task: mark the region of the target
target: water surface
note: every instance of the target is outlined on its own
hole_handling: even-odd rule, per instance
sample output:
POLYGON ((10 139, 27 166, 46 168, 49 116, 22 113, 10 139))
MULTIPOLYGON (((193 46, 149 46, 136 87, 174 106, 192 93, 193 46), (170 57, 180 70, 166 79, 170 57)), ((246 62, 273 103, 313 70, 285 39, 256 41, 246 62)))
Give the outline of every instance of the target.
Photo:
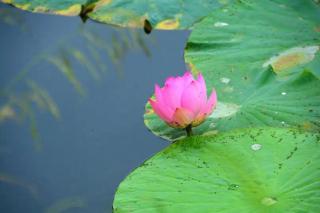
POLYGON ((111 212, 114 193, 118 185, 130 172, 144 161, 169 144, 147 130, 143 123, 144 106, 153 89, 156 82, 162 83, 166 77, 183 73, 185 69, 183 57, 183 49, 189 32, 183 31, 154 31, 148 36, 141 30, 127 30, 88 21, 84 25, 78 17, 67 17, 28 13, 5 5, 0 4, 0 29, 1 37, 0 62, 1 66, 0 91, 0 212, 13 213, 30 212, 34 213, 41 212, 78 212, 111 212))

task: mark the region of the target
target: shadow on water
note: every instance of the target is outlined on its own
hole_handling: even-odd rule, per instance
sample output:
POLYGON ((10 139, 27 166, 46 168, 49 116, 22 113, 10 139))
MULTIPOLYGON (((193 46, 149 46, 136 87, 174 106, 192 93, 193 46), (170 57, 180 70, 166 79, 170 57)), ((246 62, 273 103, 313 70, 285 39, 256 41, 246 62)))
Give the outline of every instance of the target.
POLYGON ((40 213, 44 212, 51 213, 63 212, 86 213, 111 212, 114 193, 118 185, 128 173, 152 155, 165 147, 167 143, 146 130, 143 121, 144 106, 153 89, 155 82, 162 83, 167 76, 180 74, 184 72, 183 50, 188 33, 183 31, 175 32, 154 31, 148 36, 141 30, 131 30, 112 27, 87 21, 84 25, 78 18, 61 17, 28 13, 0 4, 0 62, 1 66, 0 93, 0 198, 0 212, 17 213, 25 212, 40 213))

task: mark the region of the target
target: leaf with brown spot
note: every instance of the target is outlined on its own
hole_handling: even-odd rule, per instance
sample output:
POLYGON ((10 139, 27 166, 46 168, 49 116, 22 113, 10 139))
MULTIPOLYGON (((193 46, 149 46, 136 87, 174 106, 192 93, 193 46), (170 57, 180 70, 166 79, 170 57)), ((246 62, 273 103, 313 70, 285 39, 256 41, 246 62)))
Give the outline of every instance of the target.
POLYGON ((34 12, 55 14, 69 16, 75 16, 79 15, 84 22, 89 18, 99 22, 125 27, 145 27, 145 20, 148 20, 148 28, 145 28, 146 32, 150 32, 152 28, 159 29, 166 29, 170 30, 179 29, 188 29, 196 22, 210 13, 215 9, 219 8, 233 1, 234 0, 227 0, 223 1, 215 0, 138 0, 131 1, 123 0, 75 0, 71 1, 63 0, 0 0, 4 3, 11 4, 21 9, 34 12))

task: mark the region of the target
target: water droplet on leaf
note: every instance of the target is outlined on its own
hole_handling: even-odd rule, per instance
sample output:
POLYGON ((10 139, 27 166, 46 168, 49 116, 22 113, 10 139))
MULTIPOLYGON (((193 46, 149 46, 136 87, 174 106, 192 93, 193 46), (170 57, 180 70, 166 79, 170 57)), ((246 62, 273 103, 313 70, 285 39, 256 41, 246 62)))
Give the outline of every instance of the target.
POLYGON ((268 206, 275 205, 273 204, 277 203, 277 199, 273 197, 264 197, 261 201, 262 204, 268 206))
POLYGON ((251 149, 255 151, 257 151, 261 149, 262 147, 262 145, 260 144, 253 144, 252 146, 251 144, 251 149))
POLYGON ((223 77, 219 80, 223 83, 228 84, 230 81, 230 79, 225 77, 223 77))
POLYGON ((227 23, 221 22, 218 22, 214 23, 214 26, 217 27, 224 27, 230 25, 227 23))

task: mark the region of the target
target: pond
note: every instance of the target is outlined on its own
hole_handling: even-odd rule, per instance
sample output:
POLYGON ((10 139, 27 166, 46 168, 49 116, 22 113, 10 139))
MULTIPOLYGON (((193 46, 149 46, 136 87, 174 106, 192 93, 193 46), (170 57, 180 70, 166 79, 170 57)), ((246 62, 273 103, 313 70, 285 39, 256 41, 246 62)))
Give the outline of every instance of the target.
POLYGON ((145 126, 143 120, 144 107, 154 88, 154 82, 163 82, 167 76, 181 74, 185 71, 183 51, 189 31, 154 31, 148 35, 142 30, 130 30, 97 23, 89 20, 84 24, 79 17, 67 17, 28 13, 0 3, 0 22, 1 39, 0 61, 1 65, 0 134, 0 212, 14 213, 27 212, 70 212, 112 212, 112 203, 116 188, 126 176, 148 158, 168 145, 166 141, 150 133, 145 126))
POLYGON ((320 68, 320 5, 318 0, 263 0, 259 1, 245 0, 178 0, 160 1, 60 0, 0 0, 21 9, 0 5, 1 50, 0 57, 2 74, 0 92, 0 212, 43 212, 48 213, 71 212, 112 212, 116 213, 149 212, 233 212, 235 208, 240 212, 320 212, 320 151, 320 68), (45 15, 40 13, 63 15, 45 15))

